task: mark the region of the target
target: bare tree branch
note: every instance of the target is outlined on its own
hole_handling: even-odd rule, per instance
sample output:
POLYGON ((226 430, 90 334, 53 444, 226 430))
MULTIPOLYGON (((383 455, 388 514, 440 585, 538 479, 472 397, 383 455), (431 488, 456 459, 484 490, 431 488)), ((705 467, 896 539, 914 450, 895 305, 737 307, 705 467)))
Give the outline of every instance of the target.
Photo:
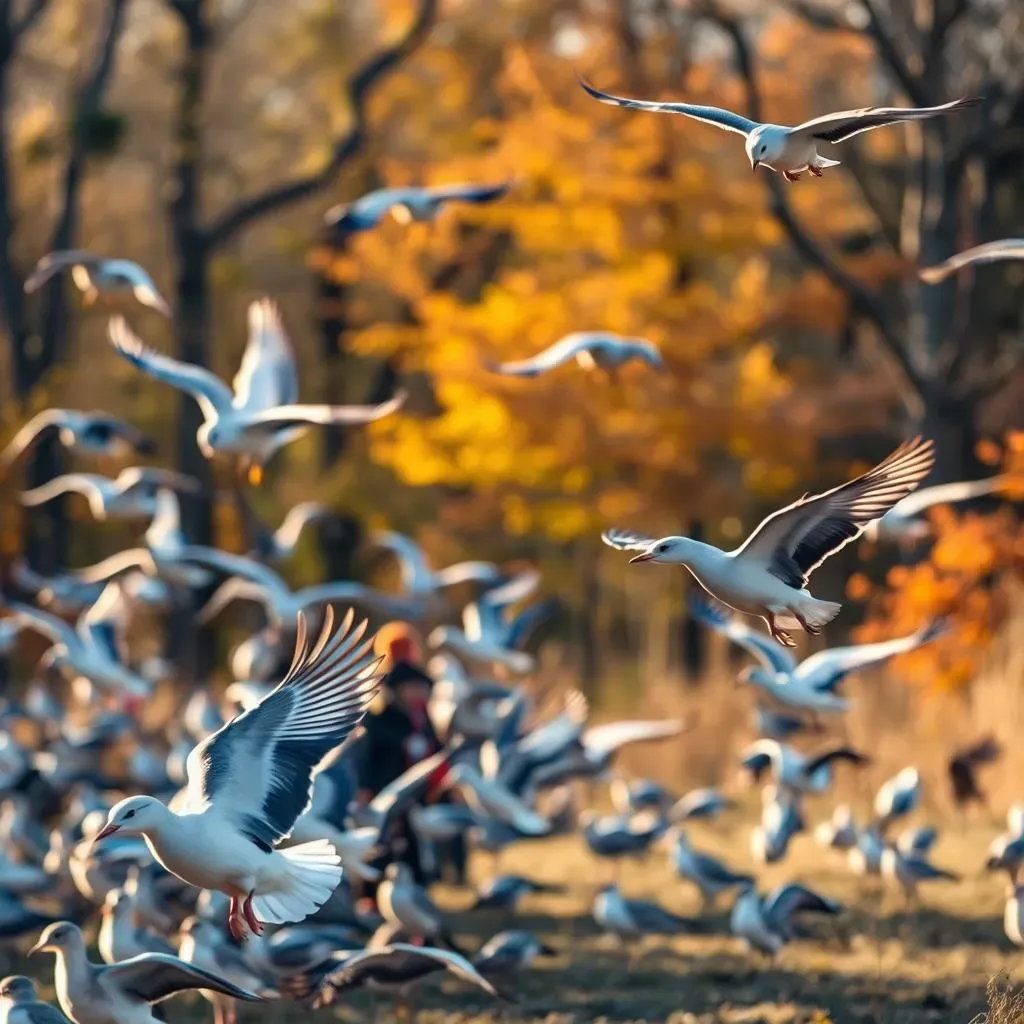
MULTIPOLYGON (((775 174, 768 174, 764 179, 770 195, 772 213, 786 231, 792 244, 804 259, 823 273, 833 285, 847 296, 853 308, 871 322, 902 371, 904 376, 915 393, 913 399, 919 399, 924 386, 924 375, 915 364, 910 353, 895 334, 881 305, 871 291, 839 265, 795 217, 786 197, 781 183, 775 174)), ((733 42, 737 66, 744 81, 747 95, 747 116, 761 121, 761 100, 752 50, 741 25, 736 18, 721 11, 715 0, 702 0, 699 10, 728 34, 733 42)), ((905 404, 911 405, 910 396, 904 395, 905 404)))
POLYGON ((878 53, 901 87, 917 106, 930 106, 931 102, 922 79, 912 73, 907 59, 890 33, 873 0, 860 0, 861 4, 868 16, 867 32, 874 39, 878 53))
POLYGON ((362 147, 365 134, 365 108, 368 95, 376 83, 418 47, 428 34, 436 13, 438 0, 420 0, 417 15, 406 34, 399 42, 376 55, 349 80, 347 89, 352 110, 353 123, 345 135, 338 139, 330 159, 318 172, 273 186, 261 194, 241 202, 227 211, 207 230, 206 237, 211 249, 222 245, 252 221, 278 208, 300 200, 324 188, 334 180, 340 170, 362 147))
MULTIPOLYGON (((113 70, 118 43, 124 27, 128 0, 109 0, 107 21, 92 70, 81 85, 73 114, 74 119, 70 149, 61 187, 62 203, 61 212, 50 238, 50 251, 71 248, 77 222, 80 190, 88 155, 89 135, 113 70)), ((64 332, 65 310, 63 299, 64 275, 57 275, 51 282, 44 295, 41 332, 44 363, 54 358, 57 346, 64 332)))
POLYGON ((11 26, 10 34, 15 43, 19 40, 21 36, 31 29, 50 4, 50 0, 31 0, 30 4, 20 19, 15 19, 11 26))

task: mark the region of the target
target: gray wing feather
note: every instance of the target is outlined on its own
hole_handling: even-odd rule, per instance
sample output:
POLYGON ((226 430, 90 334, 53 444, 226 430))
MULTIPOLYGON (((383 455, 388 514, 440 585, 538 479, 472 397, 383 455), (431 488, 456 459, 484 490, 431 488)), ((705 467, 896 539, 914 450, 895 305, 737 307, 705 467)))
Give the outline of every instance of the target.
POLYGON ((187 963, 172 955, 152 953, 140 955, 102 969, 102 976, 122 991, 150 1003, 159 1002, 179 992, 198 989, 211 990, 246 1001, 260 1001, 260 997, 206 970, 187 963))
POLYGON ((681 103, 652 102, 617 96, 600 91, 585 80, 578 77, 578 81, 587 93, 601 102, 631 109, 679 114, 690 117, 726 130, 746 136, 759 126, 758 122, 753 121, 734 112, 722 108, 681 103))

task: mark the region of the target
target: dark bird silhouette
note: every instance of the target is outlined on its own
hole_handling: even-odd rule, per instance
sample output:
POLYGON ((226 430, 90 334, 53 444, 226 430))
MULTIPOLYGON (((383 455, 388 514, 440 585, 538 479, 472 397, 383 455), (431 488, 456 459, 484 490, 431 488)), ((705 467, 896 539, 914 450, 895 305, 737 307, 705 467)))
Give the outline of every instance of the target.
POLYGON ((972 745, 954 753, 948 764, 948 774, 954 802, 959 809, 964 810, 973 802, 987 808, 987 799, 977 782, 977 771, 980 766, 992 764, 1002 756, 1002 749, 993 736, 988 736, 972 745))

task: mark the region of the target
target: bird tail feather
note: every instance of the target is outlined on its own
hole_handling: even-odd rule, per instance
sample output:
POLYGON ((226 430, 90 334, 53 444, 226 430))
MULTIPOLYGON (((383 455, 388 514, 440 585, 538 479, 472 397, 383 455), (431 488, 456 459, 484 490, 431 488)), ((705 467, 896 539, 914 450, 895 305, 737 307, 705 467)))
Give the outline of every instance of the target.
POLYGON ((814 599, 800 607, 801 614, 809 626, 819 629, 831 622, 838 614, 842 607, 840 603, 814 599))
POLYGON ((339 857, 334 848, 326 839, 274 851, 284 860, 284 876, 279 889, 254 896, 252 906, 257 916, 263 923, 272 924, 299 922, 317 911, 331 896, 341 881, 343 873, 339 857))
POLYGON ((814 159, 814 166, 820 169, 837 166, 841 165, 841 161, 819 156, 814 159))

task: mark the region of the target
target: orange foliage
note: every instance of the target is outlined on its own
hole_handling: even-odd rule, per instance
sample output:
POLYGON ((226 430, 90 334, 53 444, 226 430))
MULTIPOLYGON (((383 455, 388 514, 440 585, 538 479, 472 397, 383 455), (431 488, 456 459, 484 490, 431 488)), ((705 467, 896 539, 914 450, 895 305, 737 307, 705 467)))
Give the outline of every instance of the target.
MULTIPOLYGON (((867 578, 859 574, 850 579, 846 593, 855 600, 871 599, 871 618, 858 632, 858 639, 867 642, 910 633, 927 620, 941 616, 948 621, 949 632, 939 640, 900 658, 896 670, 911 683, 939 690, 957 689, 976 678, 988 645, 1005 620, 1009 604, 1008 583, 1020 580, 1024 569, 1024 530, 1011 508, 1004 506, 991 513, 957 512, 953 506, 937 506, 928 513, 933 539, 926 558, 917 564, 896 566, 888 572, 885 587, 873 588, 867 578)), ((1007 436, 1002 446, 989 439, 980 443, 975 455, 988 464, 1001 464, 1006 480, 999 494, 1019 501, 1024 495, 1024 433, 1014 432, 1007 436)))

